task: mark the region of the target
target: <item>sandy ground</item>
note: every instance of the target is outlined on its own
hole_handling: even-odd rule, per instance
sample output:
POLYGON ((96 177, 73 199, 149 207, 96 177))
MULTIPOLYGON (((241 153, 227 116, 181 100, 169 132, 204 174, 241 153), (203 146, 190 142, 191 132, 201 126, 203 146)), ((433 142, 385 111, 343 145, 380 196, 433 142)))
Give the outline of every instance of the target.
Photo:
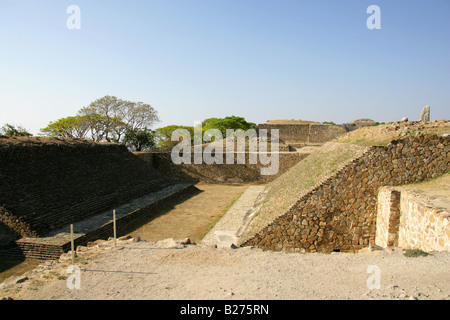
POLYGON ((56 262, 42 264, 38 269, 27 273, 28 280, 2 291, 2 296, 8 295, 14 299, 75 299, 88 300, 92 299, 151 300, 195 300, 199 299, 214 300, 245 300, 358 299, 398 299, 402 300, 443 299, 448 300, 450 296, 450 275, 449 270, 450 252, 434 253, 425 257, 404 257, 402 250, 356 253, 310 254, 273 252, 252 248, 231 249, 189 244, 182 245, 169 239, 165 241, 147 242, 119 241, 118 247, 112 248, 111 240, 91 248, 77 259, 76 263, 80 268, 80 288, 69 289, 67 284, 75 273, 67 273, 67 267, 72 263, 68 257, 56 262))

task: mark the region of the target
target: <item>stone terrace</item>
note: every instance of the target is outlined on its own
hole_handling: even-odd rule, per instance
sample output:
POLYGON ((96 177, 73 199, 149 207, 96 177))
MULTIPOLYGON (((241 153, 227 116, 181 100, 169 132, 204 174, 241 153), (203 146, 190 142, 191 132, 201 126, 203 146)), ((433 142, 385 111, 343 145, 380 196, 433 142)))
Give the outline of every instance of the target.
MULTIPOLYGON (((0 137, 0 218, 1 230, 8 229, 10 236, 16 239, 22 237, 42 237, 49 233, 107 210, 111 210, 134 199, 163 189, 174 184, 174 182, 128 151, 125 146, 109 143, 95 143, 91 141, 74 139, 38 138, 12 138, 0 137)), ((2 241, 6 241, 3 234, 2 241)))

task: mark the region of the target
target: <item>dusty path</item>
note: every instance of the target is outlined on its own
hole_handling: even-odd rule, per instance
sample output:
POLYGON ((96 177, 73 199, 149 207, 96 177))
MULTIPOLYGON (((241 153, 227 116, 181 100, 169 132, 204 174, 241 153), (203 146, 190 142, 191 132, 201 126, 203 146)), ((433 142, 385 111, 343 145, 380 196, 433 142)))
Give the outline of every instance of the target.
POLYGON ((68 289, 64 278, 57 276, 56 270, 60 270, 60 275, 65 273, 68 263, 58 263, 50 266, 44 271, 48 278, 53 277, 52 281, 37 277, 23 284, 34 287, 23 288, 22 292, 12 298, 37 299, 151 299, 176 299, 186 300, 206 299, 255 300, 278 299, 291 300, 304 299, 450 299, 450 282, 449 271, 450 253, 437 253, 424 257, 409 258, 404 256, 401 251, 361 253, 308 254, 271 252, 248 248, 230 249, 188 245, 180 248, 168 248, 166 241, 161 244, 148 242, 120 243, 121 249, 106 249, 96 256, 80 262, 80 289, 68 289), (379 290, 376 282, 372 280, 379 271, 379 290))

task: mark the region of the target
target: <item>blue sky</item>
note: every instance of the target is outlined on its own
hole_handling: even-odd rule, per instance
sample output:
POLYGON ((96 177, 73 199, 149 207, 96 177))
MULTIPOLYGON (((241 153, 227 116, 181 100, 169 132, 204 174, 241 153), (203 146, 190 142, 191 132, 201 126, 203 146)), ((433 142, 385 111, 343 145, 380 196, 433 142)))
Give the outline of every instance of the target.
POLYGON ((23 126, 36 134, 51 121, 71 115, 91 102, 106 95, 113 95, 123 99, 151 104, 158 111, 161 121, 155 128, 171 124, 192 125, 196 121, 211 117, 242 116, 252 122, 259 123, 276 119, 296 119, 344 123, 360 118, 369 118, 381 122, 397 121, 406 116, 411 120, 418 120, 422 107, 431 105, 431 119, 450 119, 450 0, 413 1, 315 0, 97 0, 0 0, 0 124, 9 123, 23 126), (370 30, 366 27, 367 7, 374 4, 381 8, 381 30, 370 30), (69 30, 66 25, 68 5, 78 5, 81 10, 81 30, 69 30))

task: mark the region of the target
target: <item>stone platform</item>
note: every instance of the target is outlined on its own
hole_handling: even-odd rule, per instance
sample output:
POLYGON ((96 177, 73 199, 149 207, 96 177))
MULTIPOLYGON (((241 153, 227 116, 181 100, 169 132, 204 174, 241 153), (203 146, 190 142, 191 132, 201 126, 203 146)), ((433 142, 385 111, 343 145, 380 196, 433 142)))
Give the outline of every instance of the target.
MULTIPOLYGON (((133 223, 151 214, 152 209, 156 208, 164 203, 181 194, 193 192, 197 190, 192 184, 175 184, 160 190, 135 199, 123 205, 116 208, 116 226, 117 234, 128 227, 133 223)), ((37 238, 22 238, 16 241, 17 246, 25 257, 40 259, 58 259, 62 253, 69 251, 71 249, 70 226, 67 226, 44 236, 37 238)), ((113 210, 111 209, 73 224, 75 247, 79 245, 85 245, 90 241, 94 241, 98 239, 106 239, 113 236, 113 210)))

